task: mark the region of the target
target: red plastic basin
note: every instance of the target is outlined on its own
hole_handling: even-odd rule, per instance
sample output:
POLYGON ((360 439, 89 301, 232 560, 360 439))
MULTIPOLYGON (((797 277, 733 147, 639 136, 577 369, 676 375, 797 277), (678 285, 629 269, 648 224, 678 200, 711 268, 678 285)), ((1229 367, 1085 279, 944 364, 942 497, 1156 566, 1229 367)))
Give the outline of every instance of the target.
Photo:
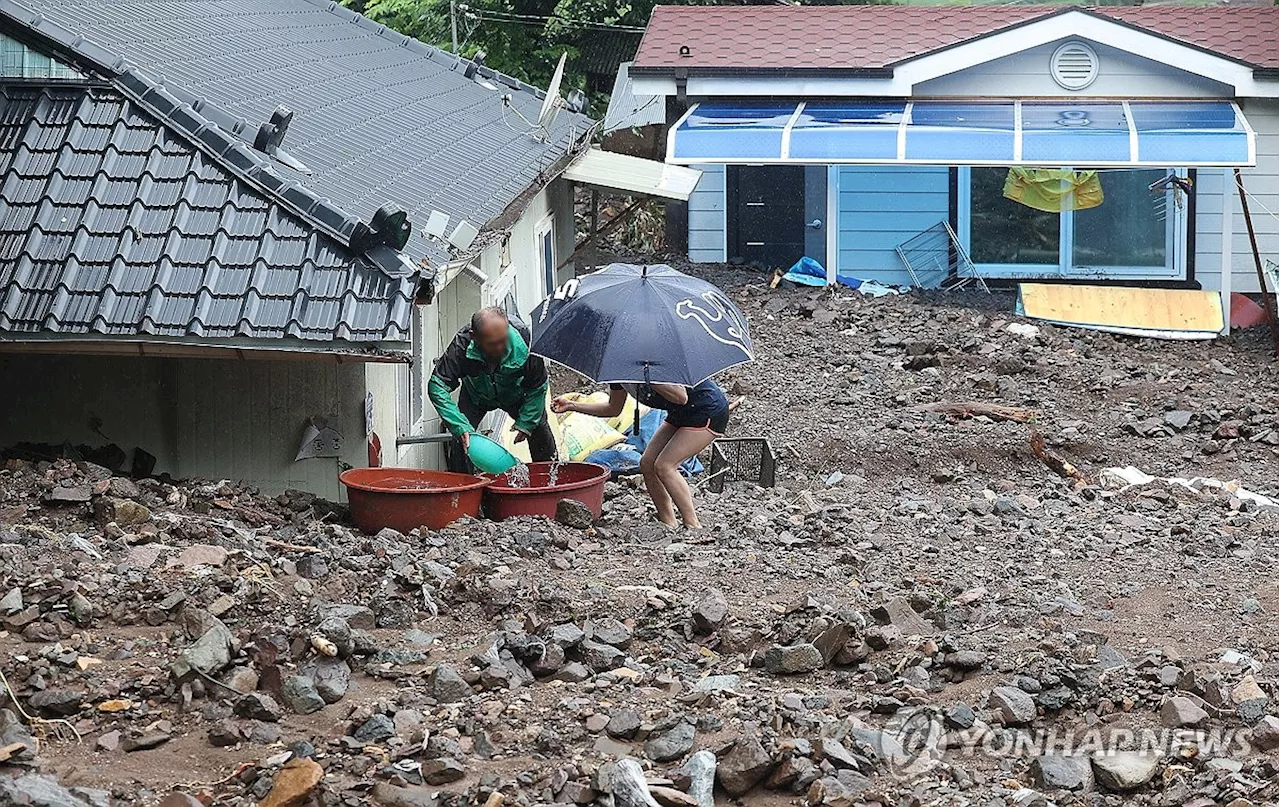
POLYGON ((576 500, 587 506, 596 518, 600 518, 605 484, 610 475, 609 469, 592 463, 564 462, 558 464, 557 485, 549 486, 551 462, 529 462, 529 487, 511 487, 509 473, 496 476, 484 494, 485 512, 489 518, 499 520, 520 515, 544 516, 554 518, 558 501, 565 498, 576 500))
POLYGON ((340 474, 340 480, 347 488, 349 507, 353 520, 359 529, 367 533, 375 533, 387 526, 404 533, 423 526, 436 530, 463 516, 478 517, 484 488, 490 484, 490 479, 443 471, 383 467, 350 469, 340 474))

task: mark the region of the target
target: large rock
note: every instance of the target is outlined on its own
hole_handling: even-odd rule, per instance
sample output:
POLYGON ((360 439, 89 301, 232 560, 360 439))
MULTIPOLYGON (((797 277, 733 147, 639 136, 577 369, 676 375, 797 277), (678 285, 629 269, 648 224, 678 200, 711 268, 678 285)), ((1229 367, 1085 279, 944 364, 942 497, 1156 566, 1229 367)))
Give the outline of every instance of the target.
POLYGON ((1184 696, 1175 696, 1165 701, 1161 708, 1161 721, 1163 725, 1170 728, 1191 727, 1200 726, 1209 719, 1208 713, 1191 699, 1184 696))
POLYGON ((1036 707, 1031 695, 1016 687, 1008 686, 998 686, 992 692, 988 701, 988 708, 992 709, 1003 723, 1007 725, 1026 725, 1036 718, 1036 707))
POLYGON ((301 807, 310 797, 324 777, 324 771, 315 761, 307 758, 294 758, 287 763, 275 776, 272 786, 266 797, 259 802, 259 807, 301 807))
POLYGON ((300 674, 310 679, 316 691, 327 704, 336 703, 346 695, 350 685, 351 669, 345 661, 332 657, 316 657, 311 660, 300 670, 300 674))
POLYGON ((728 604, 721 591, 713 589, 694 607, 692 614, 692 620, 695 631, 700 634, 710 634, 721 628, 728 616, 728 604))
POLYGON ((310 714, 323 709, 326 704, 311 679, 298 675, 284 679, 281 690, 281 696, 287 706, 298 714, 310 714))
POLYGON ((899 596, 892 598, 871 610, 872 617, 882 624, 890 624, 898 628, 904 636, 917 635, 930 635, 936 632, 932 626, 916 613, 906 598, 899 596))
POLYGON ((212 617, 213 622, 211 627, 194 643, 182 651, 178 659, 174 661, 170 668, 172 674, 179 679, 185 678, 194 670, 211 675, 230 665, 235 643, 234 637, 224 624, 212 617))
POLYGON ((1098 783, 1109 790, 1124 792, 1134 790, 1150 782, 1157 772, 1159 758, 1153 755, 1146 755, 1135 752, 1122 751, 1106 754, 1100 754, 1091 758, 1094 775, 1098 783))
POLYGON ((1031 765, 1031 773, 1037 785, 1045 788, 1077 791, 1089 789, 1093 783, 1093 776, 1089 759, 1082 756, 1067 756, 1056 754, 1047 754, 1034 759, 1031 765))
POLYGON ((66 717, 76 714, 80 709, 83 702, 83 697, 80 693, 69 690, 45 690, 34 693, 28 700, 28 705, 47 717, 66 717))
POLYGON ((738 740, 731 751, 716 764, 716 776, 721 786, 731 796, 740 797, 746 794, 769 774, 773 766, 772 757, 763 747, 755 736, 745 736, 738 740))
POLYGON ((371 630, 375 628, 376 619, 373 610, 365 606, 349 604, 330 604, 318 608, 317 621, 322 622, 328 619, 338 619, 346 622, 351 629, 366 630, 371 630))
POLYGON ((810 672, 820 669, 824 663, 823 655, 815 645, 808 643, 803 643, 788 646, 776 645, 765 650, 761 656, 761 664, 766 671, 775 674, 796 674, 810 672))
POLYGON ((14 777, 0 775, 0 805, 21 805, 25 807, 84 807, 85 803, 59 784, 57 780, 51 776, 30 773, 14 777))
POLYGON ((558 501, 555 514, 555 520, 559 523, 569 527, 584 530, 589 529, 594 522, 595 518, 594 514, 588 506, 577 500, 565 498, 558 501))
POLYGON ((433 698, 442 703, 451 703, 460 701, 470 697, 473 693, 471 687, 454 667, 446 664, 438 664, 428 677, 428 690, 433 698))
POLYGON ((1280 718, 1273 715, 1266 715, 1254 727, 1250 734, 1250 742, 1254 747, 1264 750, 1273 750, 1280 744, 1280 718))
POLYGON ((371 793, 372 800, 382 807, 436 807, 439 802, 436 790, 423 787, 399 787, 383 781, 375 785, 371 793))
POLYGON ((650 759, 659 762, 664 762, 674 760, 684 756, 692 750, 695 734, 695 726, 681 719, 670 727, 664 730, 656 732, 647 739, 644 747, 646 756, 650 759))

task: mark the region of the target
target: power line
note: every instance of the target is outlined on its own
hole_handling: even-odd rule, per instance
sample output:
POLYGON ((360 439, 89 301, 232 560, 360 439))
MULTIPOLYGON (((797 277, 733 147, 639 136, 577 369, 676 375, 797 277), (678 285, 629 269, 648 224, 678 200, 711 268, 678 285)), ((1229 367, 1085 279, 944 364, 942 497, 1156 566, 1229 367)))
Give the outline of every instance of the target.
POLYGON ((476 15, 483 19, 494 21, 525 22, 529 24, 544 24, 548 22, 558 22, 576 25, 580 27, 604 29, 626 31, 639 34, 645 32, 643 27, 556 16, 547 16, 518 14, 510 12, 481 9, 467 7, 467 11, 476 15))

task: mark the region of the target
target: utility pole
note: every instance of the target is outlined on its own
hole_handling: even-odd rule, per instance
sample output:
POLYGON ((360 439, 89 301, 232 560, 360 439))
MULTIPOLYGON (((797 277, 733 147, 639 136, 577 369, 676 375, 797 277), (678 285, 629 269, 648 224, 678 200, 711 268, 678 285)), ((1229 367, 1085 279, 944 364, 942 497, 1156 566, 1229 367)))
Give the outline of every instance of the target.
POLYGON ((450 0, 449 9, 450 7, 450 20, 452 44, 452 53, 457 54, 459 50, 457 25, 456 6, 456 0, 450 0))

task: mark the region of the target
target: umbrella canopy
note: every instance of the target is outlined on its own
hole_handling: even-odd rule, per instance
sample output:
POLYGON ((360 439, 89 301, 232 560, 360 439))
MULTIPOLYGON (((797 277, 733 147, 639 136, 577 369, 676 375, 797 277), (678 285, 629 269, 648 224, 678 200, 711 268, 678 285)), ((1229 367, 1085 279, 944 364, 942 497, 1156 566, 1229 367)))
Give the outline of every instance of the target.
POLYGON ((567 281, 532 314, 532 352, 573 369, 597 382, 666 383, 694 386, 719 371, 754 359, 745 317, 720 289, 705 281, 681 273, 665 265, 612 264, 597 272, 567 281))

